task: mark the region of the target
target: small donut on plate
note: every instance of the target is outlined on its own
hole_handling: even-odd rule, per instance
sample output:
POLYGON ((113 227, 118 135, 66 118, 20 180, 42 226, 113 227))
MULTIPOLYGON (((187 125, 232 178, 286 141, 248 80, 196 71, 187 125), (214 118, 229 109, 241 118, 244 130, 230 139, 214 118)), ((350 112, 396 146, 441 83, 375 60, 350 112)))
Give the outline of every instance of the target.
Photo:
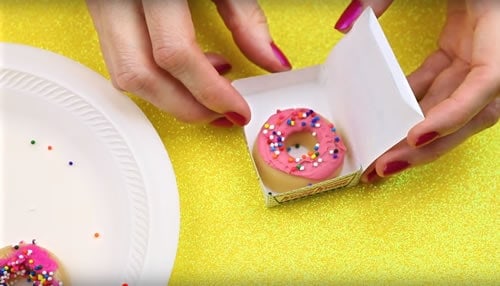
POLYGON ((26 243, 22 241, 17 244, 0 248, 0 286, 15 285, 23 280, 35 286, 54 286, 69 285, 65 272, 57 258, 47 250, 38 246, 33 239, 31 243, 26 243))
POLYGON ((322 116, 309 108, 292 108, 284 110, 279 110, 269 118, 261 128, 255 142, 253 150, 253 158, 260 176, 264 184, 274 192, 284 192, 293 190, 337 177, 342 168, 346 149, 334 125, 322 116))

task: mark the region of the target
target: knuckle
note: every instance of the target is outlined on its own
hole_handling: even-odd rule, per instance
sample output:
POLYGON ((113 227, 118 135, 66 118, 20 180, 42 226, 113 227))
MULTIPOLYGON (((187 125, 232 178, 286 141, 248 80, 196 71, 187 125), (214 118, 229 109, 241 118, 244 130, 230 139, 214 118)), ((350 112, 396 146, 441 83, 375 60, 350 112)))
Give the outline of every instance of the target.
POLYGON ((190 54, 193 49, 193 43, 188 41, 179 41, 175 43, 163 43, 154 48, 153 52, 153 56, 154 60, 158 65, 172 74, 177 74, 182 73, 185 69, 190 58, 190 54))
POLYGON ((249 19, 250 19, 249 23, 257 24, 258 25, 263 24, 267 25, 267 19, 264 14, 260 6, 256 5, 250 10, 249 15, 249 19))
POLYGON ((141 68, 121 67, 117 71, 113 79, 113 83, 116 88, 123 90, 132 92, 136 92, 142 90, 148 84, 149 78, 149 72, 141 68))
POLYGON ((230 17, 227 21, 227 25, 232 32, 243 33, 248 30, 256 26, 267 25, 267 19, 260 6, 256 5, 247 10, 246 14, 242 17, 230 17))
POLYGON ((212 84, 205 86, 204 86, 199 90, 196 92, 197 94, 196 96, 199 102, 206 104, 205 105, 218 102, 220 98, 219 93, 221 90, 216 83, 212 83, 212 84))

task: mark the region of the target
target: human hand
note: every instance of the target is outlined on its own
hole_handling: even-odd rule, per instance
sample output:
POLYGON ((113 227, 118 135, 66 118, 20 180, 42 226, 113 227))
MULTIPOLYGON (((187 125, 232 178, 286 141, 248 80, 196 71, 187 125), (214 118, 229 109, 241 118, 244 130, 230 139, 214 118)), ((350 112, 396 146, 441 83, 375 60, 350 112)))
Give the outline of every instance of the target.
MULTIPOLYGON (((87 0, 87 5, 99 38, 104 58, 114 86, 120 90, 134 93, 182 121, 194 123, 210 123, 217 126, 245 125, 250 119, 250 110, 246 102, 225 78, 218 74, 229 71, 231 65, 220 55, 203 52, 196 42, 194 29, 188 4, 186 0, 157 1, 153 0, 131 1, 117 1, 87 0)), ((220 15, 231 32, 234 40, 245 56, 261 67, 272 72, 289 70, 291 66, 287 59, 273 41, 269 33, 265 17, 256 0, 214 0, 220 15)))
POLYGON ((409 168, 434 161, 463 142, 469 137, 496 124, 500 114, 500 2, 493 0, 449 0, 448 5, 447 19, 438 42, 438 49, 427 58, 420 67, 407 77, 425 115, 425 119, 410 130, 407 137, 376 160, 363 174, 362 182, 374 182, 409 168))

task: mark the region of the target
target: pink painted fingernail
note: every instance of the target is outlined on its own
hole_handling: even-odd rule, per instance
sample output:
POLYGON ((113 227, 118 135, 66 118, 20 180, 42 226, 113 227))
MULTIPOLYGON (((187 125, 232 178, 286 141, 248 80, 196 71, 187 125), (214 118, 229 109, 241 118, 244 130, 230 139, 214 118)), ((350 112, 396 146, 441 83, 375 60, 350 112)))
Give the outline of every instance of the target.
POLYGON ((376 170, 377 169, 373 169, 366 177, 368 183, 372 183, 378 181, 380 178, 377 173, 376 170))
POLYGON ((212 125, 218 127, 230 127, 234 126, 233 122, 232 122, 228 119, 224 117, 221 117, 216 119, 209 123, 212 125))
POLYGON ((361 14, 363 10, 363 6, 361 2, 358 0, 353 0, 344 11, 335 25, 335 29, 336 29, 342 32, 346 31, 354 22, 361 14))
POLYGON ((235 124, 241 126, 243 126, 247 123, 247 119, 245 117, 238 113, 234 112, 228 112, 224 114, 227 118, 235 124))
POLYGON ((386 164, 386 165, 383 172, 384 176, 388 176, 402 171, 409 167, 411 165, 406 161, 394 161, 386 164))
POLYGON ((274 42, 271 42, 271 47, 275 55, 282 65, 288 69, 291 69, 292 67, 289 61, 283 53, 279 48, 274 42))
POLYGON ((415 145, 418 147, 427 143, 433 140, 440 135, 438 134, 440 133, 433 131, 431 132, 429 132, 422 135, 418 138, 415 145))
POLYGON ((232 67, 229 63, 224 63, 226 64, 214 65, 214 67, 220 75, 227 73, 232 67))

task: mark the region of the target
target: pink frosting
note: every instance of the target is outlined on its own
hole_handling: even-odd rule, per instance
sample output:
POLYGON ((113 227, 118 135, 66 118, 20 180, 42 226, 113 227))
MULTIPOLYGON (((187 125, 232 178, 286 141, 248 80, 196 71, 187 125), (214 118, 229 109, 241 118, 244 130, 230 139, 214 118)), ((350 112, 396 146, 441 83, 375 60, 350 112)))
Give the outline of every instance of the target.
POLYGON ((49 286, 62 285, 62 282, 58 281, 53 277, 58 268, 58 263, 50 255, 48 251, 36 245, 33 240, 33 244, 21 243, 12 247, 12 252, 7 258, 0 258, 0 285, 10 285, 10 283, 20 278, 25 278, 26 280, 34 285, 47 285, 49 286))
POLYGON ((256 142, 259 154, 268 165, 277 170, 290 174, 314 180, 320 180, 325 179, 342 166, 346 149, 340 137, 337 135, 335 126, 319 115, 312 110, 305 108, 298 108, 294 109, 279 110, 270 117, 261 129, 256 142), (307 132, 316 137, 317 141, 314 150, 297 158, 291 156, 288 152, 285 142, 287 136, 296 133, 302 133, 307 132))

